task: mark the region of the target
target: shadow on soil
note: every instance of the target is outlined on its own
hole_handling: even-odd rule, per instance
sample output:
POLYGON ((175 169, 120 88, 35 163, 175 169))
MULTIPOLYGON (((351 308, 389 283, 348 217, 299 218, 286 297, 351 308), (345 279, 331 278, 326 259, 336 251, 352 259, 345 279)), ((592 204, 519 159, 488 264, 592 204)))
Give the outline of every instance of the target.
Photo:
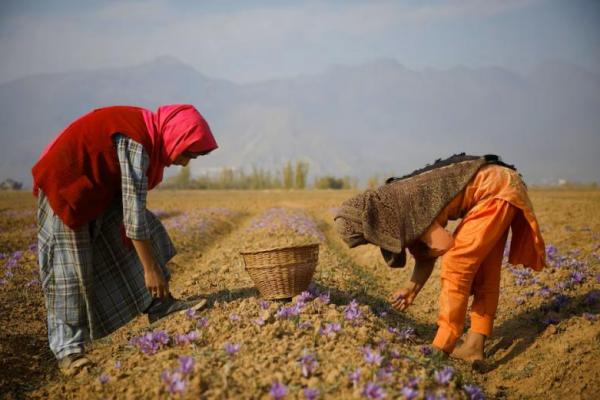
POLYGON ((0 398, 5 399, 22 399, 29 398, 29 393, 40 387, 53 373, 56 373, 56 362, 53 355, 49 350, 47 340, 41 340, 39 336, 33 335, 19 335, 9 334, 0 340, 0 398))
POLYGON ((247 287, 230 290, 228 289, 223 289, 216 292, 208 293, 202 293, 185 300, 194 300, 204 298, 207 300, 207 308, 213 307, 216 302, 229 302, 234 301, 240 299, 244 299, 252 297, 258 297, 258 291, 253 287, 247 287))
POLYGON ((160 222, 162 222, 170 218, 176 217, 181 215, 183 211, 175 210, 169 211, 157 210, 151 211, 153 210, 148 210, 156 217, 162 221, 160 222))
POLYGON ((592 290, 586 294, 578 296, 570 296, 560 295, 534 309, 523 312, 504 322, 495 329, 494 336, 501 338, 494 346, 487 351, 487 356, 491 357, 501 350, 510 349, 507 353, 498 359, 490 362, 484 372, 489 372, 509 362, 524 352, 530 347, 549 329, 554 330, 561 328, 555 325, 575 317, 579 317, 586 313, 594 314, 597 319, 600 312, 600 300, 590 301, 593 297, 600 296, 599 290, 592 290), (551 325, 556 326, 551 329, 551 325))

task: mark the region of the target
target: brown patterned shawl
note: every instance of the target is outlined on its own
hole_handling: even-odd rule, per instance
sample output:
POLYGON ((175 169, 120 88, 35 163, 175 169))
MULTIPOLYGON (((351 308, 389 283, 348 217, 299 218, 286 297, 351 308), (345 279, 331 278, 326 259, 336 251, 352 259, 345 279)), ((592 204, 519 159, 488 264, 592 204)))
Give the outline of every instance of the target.
POLYGON ((503 164, 497 156, 467 156, 463 153, 435 163, 401 178, 389 178, 386 184, 374 190, 368 190, 344 202, 334 218, 337 231, 350 247, 370 243, 380 247, 388 265, 402 267, 405 263, 405 247, 419 238, 427 229, 442 210, 459 192, 463 190, 479 169, 484 165, 492 163, 503 164))

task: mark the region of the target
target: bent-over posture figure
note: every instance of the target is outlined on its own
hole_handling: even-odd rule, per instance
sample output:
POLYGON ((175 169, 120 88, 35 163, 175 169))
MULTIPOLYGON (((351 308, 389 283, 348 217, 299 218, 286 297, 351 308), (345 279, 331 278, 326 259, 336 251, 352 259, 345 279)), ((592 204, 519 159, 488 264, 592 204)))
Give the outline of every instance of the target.
POLYGON ((336 228, 346 243, 351 247, 369 243, 379 246, 388 266, 403 267, 406 259, 405 248, 415 257, 415 266, 410 281, 392 294, 390 300, 394 308, 403 311, 411 304, 431 274, 436 258, 442 255, 441 288, 439 304, 438 329, 432 346, 456 357, 471 361, 483 359, 485 338, 491 335, 499 297, 501 266, 508 234, 512 231, 508 262, 540 271, 545 266, 545 246, 523 181, 514 168, 501 162, 497 156, 466 156, 462 154, 442 160, 402 178, 390 178, 384 186, 374 190, 369 190, 344 202, 335 218, 336 228), (474 295, 470 313, 471 325, 462 346, 455 347, 462 334, 470 295, 474 295), (448 220, 462 219, 452 235, 444 229, 448 220))
POLYGON ((38 241, 41 282, 46 301, 49 345, 58 360, 60 369, 67 374, 74 373, 91 362, 84 354, 84 342, 104 337, 125 324, 141 313, 147 313, 151 322, 196 303, 176 300, 170 295, 168 283, 170 276, 166 264, 175 255, 175 249, 163 225, 146 207, 147 192, 161 182, 164 168, 170 165, 187 165, 190 159, 206 154, 217 147, 209 127, 197 110, 189 105, 160 106, 156 113, 138 107, 118 106, 94 110, 71 123, 44 151, 33 169, 34 191, 38 198, 38 241))

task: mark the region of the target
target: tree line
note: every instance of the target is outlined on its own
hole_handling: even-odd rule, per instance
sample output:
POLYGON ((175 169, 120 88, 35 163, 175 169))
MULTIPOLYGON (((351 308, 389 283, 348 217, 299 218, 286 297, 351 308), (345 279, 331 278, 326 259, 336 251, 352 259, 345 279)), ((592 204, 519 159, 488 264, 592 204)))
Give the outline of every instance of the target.
POLYGON ((192 177, 189 165, 182 168, 178 174, 166 180, 160 187, 166 189, 238 189, 242 190, 271 189, 305 189, 311 187, 319 189, 349 189, 358 187, 358 179, 350 177, 336 177, 332 175, 327 175, 315 177, 311 186, 308 181, 309 164, 303 161, 288 162, 279 170, 274 171, 253 166, 250 172, 240 169, 224 167, 216 173, 192 177))

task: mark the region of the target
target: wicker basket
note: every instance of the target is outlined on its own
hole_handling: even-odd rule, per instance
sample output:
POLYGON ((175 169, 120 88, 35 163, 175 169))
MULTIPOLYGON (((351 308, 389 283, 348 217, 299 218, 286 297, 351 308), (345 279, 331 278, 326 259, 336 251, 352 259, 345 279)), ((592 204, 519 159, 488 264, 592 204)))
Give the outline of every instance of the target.
POLYGON ((280 248, 248 252, 241 252, 247 272, 255 284, 261 295, 266 299, 279 299, 290 298, 307 289, 310 283, 318 261, 319 244, 312 244, 303 246, 280 248))

